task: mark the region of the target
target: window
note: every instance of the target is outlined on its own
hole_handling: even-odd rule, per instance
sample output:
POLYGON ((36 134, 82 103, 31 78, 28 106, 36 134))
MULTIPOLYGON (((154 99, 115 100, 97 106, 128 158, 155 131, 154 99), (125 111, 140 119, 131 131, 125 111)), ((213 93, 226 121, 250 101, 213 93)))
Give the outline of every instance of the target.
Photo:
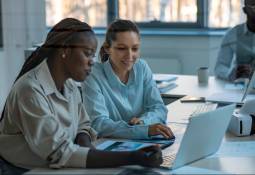
POLYGON ((107 23, 107 0, 46 0, 46 22, 47 26, 52 26, 54 25, 62 19, 67 17, 71 17, 76 18, 80 20, 85 21, 92 26, 103 27, 105 27, 107 23))
POLYGON ((197 13, 198 11, 197 0, 142 0, 119 0, 119 14, 120 18, 129 19, 137 22, 143 25, 147 25, 151 26, 164 25, 172 23, 175 23, 176 26, 178 22, 179 23, 194 24, 198 22, 197 13))
POLYGON ((242 0, 45 0, 46 2, 47 25, 51 26, 55 24, 64 17, 73 17, 85 21, 94 27, 107 27, 107 21, 110 21, 118 17, 131 20, 137 22, 140 27, 154 27, 158 28, 171 26, 176 27, 219 28, 231 27, 244 21, 245 17, 242 11, 242 0))
POLYGON ((183 26, 186 27, 200 27, 221 28, 230 27, 235 25, 244 21, 244 17, 242 11, 242 5, 241 0, 138 0, 140 1, 132 0, 119 0, 119 16, 122 18, 126 18, 135 21, 143 26, 158 27, 173 25, 177 27, 183 26))
POLYGON ((134 0, 120 0, 119 3, 119 14, 121 18, 128 18, 138 22, 149 22, 154 20, 158 21, 167 22, 196 22, 197 20, 197 7, 196 0, 181 0, 177 1, 161 0, 138 0, 140 1, 134 0))
POLYGON ((216 28, 221 28, 230 27, 245 21, 244 15, 242 11, 242 7, 243 5, 241 2, 241 0, 210 0, 209 3, 209 27, 216 28))

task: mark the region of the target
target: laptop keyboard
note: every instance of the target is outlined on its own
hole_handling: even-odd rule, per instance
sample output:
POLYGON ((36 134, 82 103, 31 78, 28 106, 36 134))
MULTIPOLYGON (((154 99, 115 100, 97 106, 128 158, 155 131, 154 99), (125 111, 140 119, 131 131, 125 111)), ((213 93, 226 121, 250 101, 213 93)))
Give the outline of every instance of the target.
POLYGON ((160 165, 163 167, 172 167, 174 161, 176 157, 176 154, 173 154, 169 155, 164 155, 163 158, 163 163, 160 165))
POLYGON ((216 103, 206 102, 208 103, 204 103, 200 105, 198 105, 191 115, 192 116, 193 116, 203 113, 215 110, 217 107, 217 103, 216 103))

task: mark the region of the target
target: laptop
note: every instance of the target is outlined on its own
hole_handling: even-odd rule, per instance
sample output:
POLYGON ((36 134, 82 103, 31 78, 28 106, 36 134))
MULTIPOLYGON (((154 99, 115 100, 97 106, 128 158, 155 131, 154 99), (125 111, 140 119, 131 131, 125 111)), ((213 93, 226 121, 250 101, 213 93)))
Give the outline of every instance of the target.
POLYGON ((178 168, 195 161, 206 157, 216 152, 221 144, 223 138, 227 129, 229 123, 231 119, 235 106, 234 104, 223 107, 217 108, 216 110, 207 112, 208 113, 202 113, 197 115, 190 118, 188 125, 181 142, 177 153, 174 153, 167 148, 163 150, 163 163, 161 164, 161 168, 174 169, 178 168))
POLYGON ((206 98, 206 101, 219 103, 224 104, 230 104, 232 103, 243 104, 243 103, 247 96, 247 99, 255 98, 255 95, 248 95, 252 90, 254 88, 255 80, 255 71, 254 71, 252 76, 248 83, 245 87, 244 91, 240 92, 230 92, 232 91, 221 93, 215 93, 206 98))

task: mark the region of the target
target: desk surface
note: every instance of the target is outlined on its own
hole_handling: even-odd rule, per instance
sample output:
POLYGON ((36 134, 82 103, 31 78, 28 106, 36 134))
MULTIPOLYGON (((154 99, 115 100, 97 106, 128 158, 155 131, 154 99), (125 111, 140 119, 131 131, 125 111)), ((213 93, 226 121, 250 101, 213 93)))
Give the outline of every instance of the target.
MULTIPOLYGON (((255 160, 255 135, 247 137, 236 137, 229 133, 227 133, 218 152, 215 154, 206 158, 202 159, 178 169, 172 171, 160 169, 154 169, 154 171, 164 174, 174 173, 179 174, 255 174, 255 168, 254 164, 255 160), (252 153, 248 151, 252 149, 252 153)), ((167 106, 169 111, 167 123, 171 128, 174 132, 176 136, 176 140, 174 144, 170 147, 169 147, 168 151, 178 149, 182 136, 186 129, 188 116, 192 113, 194 109, 200 103, 181 103, 178 99, 177 101, 167 106)), ((62 169, 58 170, 46 169, 34 169, 26 174, 91 174, 117 174, 121 172, 124 168, 114 168, 112 169, 62 169)))
POLYGON ((224 87, 227 82, 227 81, 222 80, 212 76, 210 77, 209 78, 208 84, 202 84, 198 83, 197 76, 191 75, 174 75, 178 77, 178 78, 176 81, 177 87, 167 92, 162 94, 163 97, 173 97, 180 98, 187 95, 202 97, 207 97, 211 95, 211 94, 224 92, 226 91, 224 87))

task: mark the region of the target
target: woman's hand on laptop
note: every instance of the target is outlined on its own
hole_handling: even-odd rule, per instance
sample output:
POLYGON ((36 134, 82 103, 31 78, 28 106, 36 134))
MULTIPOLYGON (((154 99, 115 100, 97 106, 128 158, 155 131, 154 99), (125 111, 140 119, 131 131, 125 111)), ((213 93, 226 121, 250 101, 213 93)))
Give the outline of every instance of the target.
POLYGON ((147 146, 149 147, 142 148, 136 151, 134 151, 132 156, 134 159, 136 164, 148 167, 159 167, 162 163, 163 161, 161 148, 157 145, 153 145, 151 146, 147 146))
POLYGON ((154 124, 149 126, 149 130, 148 135, 150 136, 161 135, 165 138, 167 139, 175 137, 174 136, 174 135, 170 128, 167 126, 163 124, 157 123, 159 124, 154 124))

